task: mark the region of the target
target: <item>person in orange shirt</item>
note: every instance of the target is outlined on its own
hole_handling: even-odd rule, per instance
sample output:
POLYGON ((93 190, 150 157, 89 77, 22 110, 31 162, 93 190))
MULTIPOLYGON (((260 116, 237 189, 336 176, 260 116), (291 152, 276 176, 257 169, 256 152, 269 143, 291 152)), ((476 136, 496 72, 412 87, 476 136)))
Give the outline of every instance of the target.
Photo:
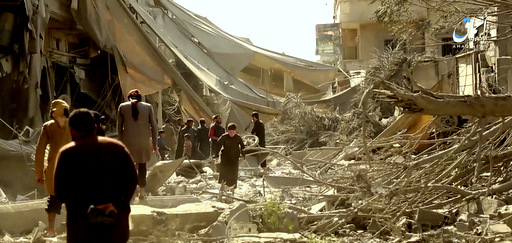
POLYGON ((69 106, 64 100, 56 99, 51 104, 50 117, 53 119, 43 124, 42 131, 38 141, 35 153, 35 179, 37 183, 45 185, 46 190, 49 195, 46 211, 48 215, 48 224, 47 237, 53 237, 56 235, 55 230, 55 224, 56 214, 60 214, 62 206, 62 203, 56 198, 54 190, 54 178, 53 174, 57 155, 60 149, 66 144, 72 141, 68 123, 69 113, 69 106), (46 165, 44 161, 47 146, 49 146, 49 150, 47 158, 47 162, 46 165))

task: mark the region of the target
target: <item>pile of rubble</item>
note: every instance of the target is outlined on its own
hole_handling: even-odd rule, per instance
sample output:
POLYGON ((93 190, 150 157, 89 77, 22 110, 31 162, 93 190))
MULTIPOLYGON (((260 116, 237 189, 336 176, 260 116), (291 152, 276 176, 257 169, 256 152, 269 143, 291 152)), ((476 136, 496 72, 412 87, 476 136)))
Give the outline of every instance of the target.
MULTIPOLYGON (((220 193, 214 160, 190 161, 184 159, 158 162, 149 169, 147 190, 152 194, 144 201, 133 200, 131 219, 131 242, 340 242, 416 242, 445 240, 452 242, 504 242, 512 237, 512 168, 510 164, 512 157, 512 118, 479 118, 451 116, 437 116, 404 112, 377 99, 371 92, 376 83, 367 82, 353 108, 348 111, 319 109, 302 103, 298 97, 289 95, 282 115, 277 120, 267 122, 267 148, 251 148, 252 152, 240 166, 238 189, 233 193, 220 193), (257 164, 266 158, 271 170, 268 174, 263 173, 257 164)), ((44 242, 41 233, 44 229, 45 216, 43 199, 0 204, 0 230, 4 231, 3 242, 44 242)), ((390 69, 383 73, 371 74, 391 79, 403 76, 403 69, 390 69)), ((60 227, 60 235, 52 242, 63 242, 66 227, 60 227)), ((402 66, 405 59, 397 58, 392 66, 402 66)), ((392 84, 407 89, 398 80, 392 84)))
MULTIPOLYGON (((144 201, 133 201, 131 218, 131 242, 307 242, 313 240, 359 242, 418 242, 441 239, 455 241, 468 241, 506 239, 512 237, 512 198, 508 191, 512 188, 510 168, 510 128, 512 120, 506 119, 486 123, 469 121, 455 131, 441 136, 436 125, 412 134, 401 132, 391 133, 390 130, 397 130, 396 123, 403 123, 406 115, 399 118, 375 139, 368 138, 366 146, 356 137, 361 135, 360 130, 351 136, 339 135, 336 139, 344 146, 307 148, 293 152, 288 146, 271 146, 260 151, 269 153, 267 159, 272 172, 264 175, 257 166, 242 163, 239 178, 239 186, 234 194, 219 194, 218 175, 214 170, 212 161, 162 161, 153 166, 148 176, 148 190, 153 194, 144 201), (421 139, 427 133, 429 139, 421 139)), ((31 200, 0 205, 0 228, 4 231, 3 242, 44 242, 40 232, 44 231, 45 213, 45 200, 31 200)), ((61 243, 65 238, 65 227, 61 226, 59 230, 62 234, 52 241, 61 243)), ((428 124, 437 124, 436 117, 428 124)), ((65 219, 59 215, 60 223, 65 219)), ((333 137, 336 131, 330 131, 333 137)))

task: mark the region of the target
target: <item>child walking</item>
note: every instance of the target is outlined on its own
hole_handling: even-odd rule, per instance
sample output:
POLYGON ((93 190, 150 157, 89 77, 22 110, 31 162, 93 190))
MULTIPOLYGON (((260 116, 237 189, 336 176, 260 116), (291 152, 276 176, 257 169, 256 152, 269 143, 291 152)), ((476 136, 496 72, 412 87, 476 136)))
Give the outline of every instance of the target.
POLYGON ((230 123, 227 127, 228 132, 224 134, 218 139, 218 143, 214 154, 217 154, 221 148, 221 160, 219 168, 219 179, 218 181, 221 185, 220 191, 222 192, 226 185, 230 191, 234 192, 237 186, 238 173, 239 167, 239 161, 241 157, 245 157, 244 149, 245 147, 242 138, 236 133, 237 127, 235 123, 230 123))

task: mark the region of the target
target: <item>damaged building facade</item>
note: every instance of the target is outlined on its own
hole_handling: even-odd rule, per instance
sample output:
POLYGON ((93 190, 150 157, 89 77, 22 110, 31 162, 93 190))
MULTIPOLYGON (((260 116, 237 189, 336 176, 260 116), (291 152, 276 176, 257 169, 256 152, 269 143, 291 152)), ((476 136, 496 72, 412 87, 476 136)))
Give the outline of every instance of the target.
POLYGON ((15 1, 2 1, 0 24, 2 35, 1 44, 1 74, 2 96, 0 118, 4 121, 0 129, 0 137, 4 139, 16 138, 16 133, 27 127, 35 129, 48 119, 48 110, 51 100, 60 97, 66 99, 74 109, 83 107, 98 111, 109 118, 109 126, 113 125, 117 105, 123 101, 127 91, 137 87, 156 108, 159 124, 167 118, 192 117, 196 120, 217 113, 244 126, 250 123, 250 113, 254 110, 270 116, 278 114, 286 93, 303 93, 310 102, 330 102, 334 93, 328 83, 343 75, 338 68, 288 56, 254 46, 248 39, 233 36, 225 32, 206 19, 191 12, 171 1, 142 1, 48 0, 15 1))
MULTIPOLYGON (((0 129, 0 138, 5 139, 17 138, 16 133, 22 131, 25 127, 38 128, 49 119, 49 108, 52 100, 61 97, 74 107, 84 107, 97 110, 111 116, 116 109, 116 104, 121 96, 116 76, 116 71, 113 60, 109 54, 101 50, 82 28, 78 27, 70 11, 69 1, 46 1, 1 1, 0 6, 2 10, 0 19, 2 31, 0 81, 2 96, 0 114, 3 123, 0 129), (101 107, 97 106, 98 101, 102 103, 101 107)), ((24 137, 33 137, 30 131, 24 137)))
MULTIPOLYGON (((400 47, 407 53, 425 53, 431 59, 415 68, 413 74, 418 83, 431 90, 455 94, 467 95, 491 93, 498 94, 511 92, 510 47, 512 40, 506 37, 509 30, 506 25, 497 24, 510 22, 509 16, 505 14, 495 16, 491 14, 506 11, 508 6, 484 7, 461 5, 460 12, 453 15, 462 18, 447 21, 453 26, 435 32, 430 29, 409 37, 408 43, 404 44, 400 47), (467 29, 468 36, 463 42, 454 39, 454 32, 467 29), (468 22, 463 21, 468 18, 468 22)), ((339 66, 349 72, 363 72, 371 63, 377 53, 382 52, 389 48, 394 49, 398 47, 397 37, 382 23, 376 21, 374 14, 380 6, 381 1, 357 0, 336 0, 334 7, 334 18, 336 23, 341 23, 341 50, 339 66)), ((419 3, 409 6, 411 12, 418 22, 434 22, 440 18, 439 13, 419 3)))
POLYGON ((167 118, 190 117, 197 121, 201 118, 209 118, 214 114, 221 114, 224 123, 235 122, 242 128, 247 128, 251 122, 251 112, 258 111, 265 120, 279 115, 287 93, 300 94, 308 104, 349 107, 357 88, 333 89, 332 82, 347 76, 336 67, 309 61, 281 54, 252 45, 248 39, 230 35, 203 17, 195 14, 171 1, 153 1, 51 0, 0 1, 0 43, 0 90, 2 97, 0 103, 0 162, 8 166, 21 165, 16 170, 31 176, 16 182, 18 174, 7 171, 0 181, 0 186, 11 199, 34 191, 35 186, 31 178, 34 148, 42 124, 50 119, 49 110, 52 100, 59 98, 66 100, 72 109, 85 108, 96 111, 107 117, 107 134, 115 138, 116 114, 118 105, 125 101, 127 92, 135 87, 142 91, 145 100, 153 105, 159 125, 167 118))

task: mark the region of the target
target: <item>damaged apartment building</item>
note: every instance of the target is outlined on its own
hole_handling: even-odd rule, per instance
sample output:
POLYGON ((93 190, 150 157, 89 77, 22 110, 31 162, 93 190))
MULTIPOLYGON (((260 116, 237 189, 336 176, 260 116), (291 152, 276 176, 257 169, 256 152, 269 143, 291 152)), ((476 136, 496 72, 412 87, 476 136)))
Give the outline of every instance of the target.
MULTIPOLYGON (((506 11, 507 6, 494 5, 489 1, 489 7, 469 6, 459 6, 459 11, 453 14, 461 19, 446 20, 447 28, 438 31, 428 30, 410 35, 406 45, 402 43, 401 49, 408 54, 424 53, 428 60, 415 68, 412 74, 418 83, 431 90, 446 93, 466 95, 492 93, 497 94, 510 93, 512 89, 512 73, 511 50, 512 40, 507 37, 510 30, 509 24, 511 20, 509 14, 498 14, 506 11), (467 36, 464 41, 458 42, 454 38, 454 34, 460 31, 466 31, 467 36)), ((383 23, 376 21, 374 14, 380 5, 382 1, 358 0, 335 0, 334 20, 341 25, 341 32, 339 66, 348 72, 355 73, 363 73, 370 65, 376 54, 384 52, 388 48, 394 49, 398 47, 398 39, 383 23)), ((435 22, 441 19, 440 12, 418 3, 408 7, 418 24, 422 22, 435 22)))
MULTIPOLYGON (((16 133, 21 131, 26 127, 39 128, 49 117, 49 108, 52 100, 59 97, 65 100, 74 107, 85 107, 109 114, 115 111, 115 102, 120 99, 120 88, 117 81, 117 72, 110 55, 100 49, 82 28, 78 27, 71 14, 68 1, 52 0, 28 1, 0 1, 0 90, 2 98, 0 102, 0 118, 3 123, 0 127, 0 138, 5 139, 17 138, 16 133), (96 104, 101 101, 101 108, 96 104)), ((30 130, 24 137, 31 137, 30 130)))
POLYGON ((147 1, 125 0, 104 1, 96 0, 20 0, 0 2, 0 49, 0 82, 2 95, 0 114, 3 123, 0 127, 0 139, 13 139, 20 132, 32 133, 30 128, 35 129, 48 119, 48 110, 51 100, 61 97, 67 100, 73 109, 84 107, 100 112, 108 118, 111 131, 115 125, 116 109, 130 89, 138 88, 154 106, 159 124, 167 118, 191 117, 197 120, 218 113, 222 114, 226 122, 237 122, 244 127, 250 123, 250 112, 258 111, 265 116, 277 116, 287 93, 303 94, 306 101, 314 104, 347 105, 346 90, 332 90, 330 83, 347 76, 336 67, 296 58, 254 46, 247 38, 237 37, 225 32, 206 19, 170 1, 147 1))

